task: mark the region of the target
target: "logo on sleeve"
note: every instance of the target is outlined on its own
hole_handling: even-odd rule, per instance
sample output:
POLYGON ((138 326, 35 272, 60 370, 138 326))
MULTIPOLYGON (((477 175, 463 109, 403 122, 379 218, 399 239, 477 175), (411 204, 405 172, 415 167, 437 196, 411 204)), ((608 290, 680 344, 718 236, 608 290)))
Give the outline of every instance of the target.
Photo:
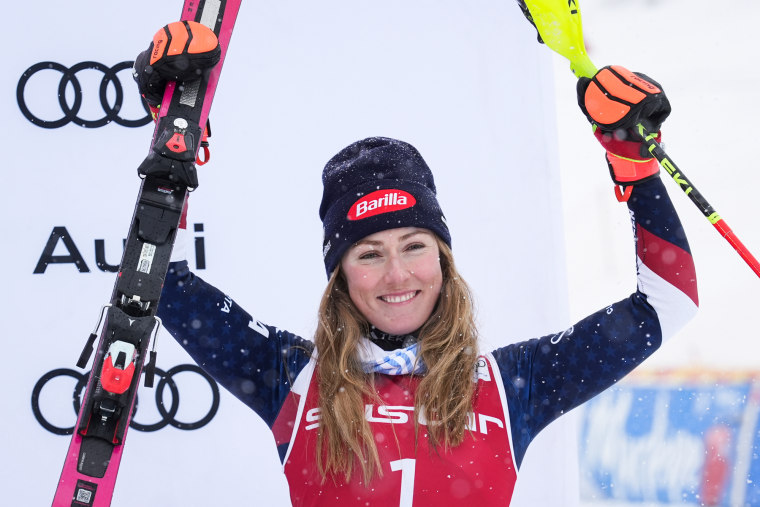
POLYGON ((377 190, 362 197, 352 205, 346 217, 350 220, 358 220, 385 213, 397 211, 409 208, 416 204, 416 199, 410 194, 402 190, 394 189, 377 190))

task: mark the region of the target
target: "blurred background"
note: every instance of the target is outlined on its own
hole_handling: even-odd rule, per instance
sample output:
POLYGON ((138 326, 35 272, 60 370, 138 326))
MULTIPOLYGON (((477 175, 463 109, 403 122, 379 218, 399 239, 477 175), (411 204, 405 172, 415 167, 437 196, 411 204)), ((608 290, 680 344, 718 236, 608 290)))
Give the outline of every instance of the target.
MULTIPOLYGON (((538 43, 513 0, 386 0, 379 2, 351 0, 244 0, 212 113, 212 163, 202 169, 202 186, 191 199, 191 265, 263 321, 309 337, 325 279, 320 257, 321 229, 316 212, 321 193, 318 170, 339 148, 368 135, 390 135, 414 143, 434 169, 442 202, 455 235, 456 262, 477 295, 482 334, 489 347, 556 331, 630 293, 636 281, 630 223, 626 207, 616 202, 600 148, 576 103, 575 80, 566 61, 538 43)), ((126 65, 165 22, 176 19, 181 1, 119 3, 81 0, 75 5, 50 1, 8 3, 6 17, 14 22, 0 36, 7 51, 7 76, 0 80, 4 141, 0 279, 7 285, 0 295, 6 368, 0 369, 6 417, 0 417, 0 446, 2 487, 17 494, 18 505, 47 505, 53 494, 74 420, 72 390, 85 373, 73 365, 113 284, 115 267, 139 183, 134 171, 145 155, 151 120, 138 129, 118 126, 39 128, 20 113, 16 87, 30 66, 53 60, 67 69, 79 64, 83 119, 103 117, 101 86, 112 100, 118 85, 124 93, 121 116, 132 119, 145 116, 126 65), (92 62, 120 71, 109 79, 92 62), (51 265, 39 265, 46 243, 56 247, 46 253, 51 265), (83 263, 75 267, 73 248, 83 263)), ((669 505, 760 506, 760 460, 758 456, 760 280, 672 181, 665 181, 689 236, 699 278, 701 310, 695 319, 629 378, 542 431, 525 458, 513 506, 655 507, 669 505)), ((760 183, 754 155, 760 76, 756 61, 760 4, 757 0, 580 0, 588 51, 596 65, 619 64, 657 79, 668 93, 674 111, 662 129, 667 152, 755 255, 760 255, 756 190, 760 183)), ((175 418, 194 431, 180 430, 157 411, 158 404, 180 403, 171 393, 142 390, 135 420, 158 431, 131 431, 113 506, 287 504, 287 490, 267 425, 223 390, 217 405, 204 378, 186 371, 171 378, 183 398, 175 418)), ((30 109, 50 121, 63 113, 55 91, 62 84, 71 105, 75 86, 55 70, 43 69, 24 85, 30 109)), ((191 361, 167 334, 160 335, 158 365, 166 371, 191 361)))
MULTIPOLYGON (((760 368, 760 280, 672 181, 665 183, 686 227, 697 269, 701 309, 696 318, 631 376, 579 410, 581 503, 591 506, 697 505, 760 506, 760 467, 758 463, 758 372, 760 368)), ((670 97, 673 112, 661 131, 668 154, 756 257, 760 256, 760 232, 756 193, 760 181, 755 154, 760 113, 760 72, 757 66, 759 2, 747 0, 712 2, 700 0, 580 0, 587 51, 596 66, 619 64, 659 80, 670 97)), ((565 59, 554 55, 554 65, 571 316, 585 315, 619 292, 629 274, 625 253, 626 217, 616 212, 611 186, 591 175, 600 168, 587 162, 600 155, 594 138, 583 131, 584 118, 577 113, 573 76, 565 59)))

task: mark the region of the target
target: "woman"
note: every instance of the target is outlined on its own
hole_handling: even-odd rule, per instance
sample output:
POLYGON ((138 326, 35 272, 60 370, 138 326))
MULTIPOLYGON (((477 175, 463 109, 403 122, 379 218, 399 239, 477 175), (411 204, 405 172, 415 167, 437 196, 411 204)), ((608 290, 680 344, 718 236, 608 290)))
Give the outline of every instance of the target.
MULTIPOLYGON (((564 331, 502 347, 488 354, 480 351, 469 289, 455 268, 449 231, 439 203, 432 173, 416 148, 402 141, 378 137, 361 140, 341 150, 324 168, 320 215, 324 228, 323 253, 328 282, 320 304, 318 326, 313 342, 255 320, 221 292, 194 275, 182 259, 172 263, 163 291, 159 314, 166 328, 206 371, 265 420, 274 434, 294 505, 509 505, 521 461, 531 440, 551 421, 609 387, 637 366, 692 316, 698 304, 694 268, 682 227, 658 175, 657 161, 648 157, 632 127, 647 120, 656 132, 670 110, 667 100, 656 81, 613 66, 579 83, 579 102, 605 149, 613 180, 626 189, 618 197, 627 202, 636 232, 638 288, 632 295, 589 316, 564 331)), ((160 94, 159 61, 148 67, 142 54, 136 62, 136 77, 147 100, 160 94)))

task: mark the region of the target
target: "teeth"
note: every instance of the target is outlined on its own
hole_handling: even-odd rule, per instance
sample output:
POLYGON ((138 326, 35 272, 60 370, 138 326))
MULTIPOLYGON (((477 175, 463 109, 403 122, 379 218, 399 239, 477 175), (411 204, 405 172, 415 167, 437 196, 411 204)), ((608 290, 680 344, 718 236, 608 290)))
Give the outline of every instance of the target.
POLYGON ((381 299, 386 302, 391 303, 401 303, 407 301, 411 299, 416 295, 416 291, 412 291, 403 295, 395 296, 382 296, 381 299))

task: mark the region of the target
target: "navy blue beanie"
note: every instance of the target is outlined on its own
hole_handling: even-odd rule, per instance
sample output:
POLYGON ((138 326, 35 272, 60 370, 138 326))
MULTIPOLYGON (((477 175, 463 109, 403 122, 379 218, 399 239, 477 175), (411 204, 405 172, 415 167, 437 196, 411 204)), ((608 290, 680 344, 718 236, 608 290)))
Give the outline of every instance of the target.
POLYGON ((324 228, 323 254, 328 279, 349 247, 366 236, 384 230, 403 227, 418 227, 430 230, 439 236, 447 245, 451 246, 450 233, 436 197, 436 189, 432 173, 418 151, 408 143, 388 138, 372 137, 354 143, 342 150, 327 163, 323 172, 323 196, 320 208, 320 216, 324 228))

